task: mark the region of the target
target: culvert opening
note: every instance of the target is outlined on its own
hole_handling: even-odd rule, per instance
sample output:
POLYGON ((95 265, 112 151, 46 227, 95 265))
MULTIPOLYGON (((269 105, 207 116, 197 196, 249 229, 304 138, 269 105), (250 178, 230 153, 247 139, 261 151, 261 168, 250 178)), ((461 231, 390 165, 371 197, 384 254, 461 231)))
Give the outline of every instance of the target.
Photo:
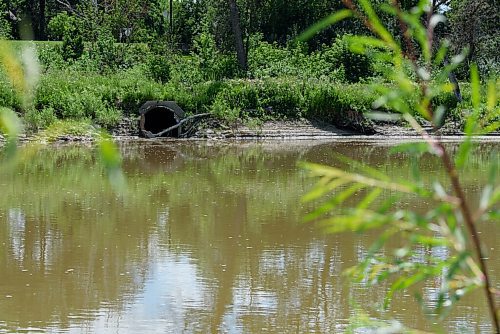
MULTIPOLYGON (((173 126, 178 125, 179 121, 174 112, 168 108, 159 106, 160 107, 153 108, 147 111, 144 115, 144 129, 142 130, 148 131, 154 134, 160 133, 162 131, 173 126)), ((165 137, 179 137, 180 131, 180 127, 162 135, 165 137)))

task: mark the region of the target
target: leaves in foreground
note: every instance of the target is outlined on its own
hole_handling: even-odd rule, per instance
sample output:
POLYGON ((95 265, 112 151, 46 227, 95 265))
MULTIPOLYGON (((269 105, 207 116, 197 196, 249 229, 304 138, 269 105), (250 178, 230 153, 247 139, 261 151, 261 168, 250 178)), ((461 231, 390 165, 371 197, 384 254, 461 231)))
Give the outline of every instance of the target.
MULTIPOLYGON (((370 167, 363 167, 364 173, 351 173, 338 168, 305 163, 302 167, 310 171, 310 175, 319 178, 317 185, 302 199, 307 202, 325 198, 324 202, 305 217, 305 221, 314 221, 326 231, 332 233, 377 231, 379 236, 368 250, 360 263, 346 272, 356 280, 375 285, 386 280, 391 284, 384 301, 384 307, 389 307, 392 299, 397 292, 415 287, 421 282, 431 278, 442 283, 436 304, 436 313, 442 313, 469 292, 483 284, 483 275, 467 247, 467 238, 463 228, 463 220, 458 207, 458 199, 447 193, 443 186, 435 181, 434 190, 422 182, 397 181, 370 167), (403 206, 402 196, 412 196, 419 197, 423 203, 434 203, 425 212, 419 213, 403 206)), ((498 201, 498 186, 494 190, 488 185, 483 194, 482 205, 476 214, 485 220, 492 214, 491 210, 498 201)), ((396 152, 414 152, 418 154, 431 151, 426 143, 418 142, 400 145, 392 150, 396 152)))
POLYGON ((121 167, 122 161, 121 155, 118 148, 116 144, 110 136, 106 133, 102 133, 98 139, 97 146, 98 144, 99 155, 104 166, 106 170, 110 183, 116 192, 121 194, 125 194, 126 184, 126 180, 121 167))

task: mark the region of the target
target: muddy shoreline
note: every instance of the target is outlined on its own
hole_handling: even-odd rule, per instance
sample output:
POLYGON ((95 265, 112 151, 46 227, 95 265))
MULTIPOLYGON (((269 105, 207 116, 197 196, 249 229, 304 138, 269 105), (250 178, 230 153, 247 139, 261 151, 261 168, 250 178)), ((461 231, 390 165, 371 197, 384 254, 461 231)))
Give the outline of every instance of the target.
MULTIPOLYGON (((373 128, 374 134, 366 134, 347 129, 342 129, 324 122, 312 120, 300 119, 301 120, 270 121, 255 126, 239 125, 230 127, 217 124, 204 123, 187 138, 178 138, 164 137, 152 139, 147 139, 140 136, 138 131, 130 120, 125 121, 122 125, 111 131, 112 136, 119 142, 128 141, 174 141, 221 140, 251 141, 256 140, 282 140, 286 141, 295 140, 331 140, 354 141, 384 141, 419 140, 423 138, 413 129, 405 126, 394 124, 375 124, 373 128)), ((462 131, 454 128, 451 123, 439 130, 435 131, 429 126, 423 128, 432 136, 438 136, 443 139, 457 141, 465 135, 462 131)), ((85 142, 93 142, 96 138, 95 132, 84 136, 62 135, 56 138, 50 143, 85 142)), ((30 135, 22 134, 19 138, 21 142, 45 142, 36 134, 30 135)), ((475 137, 481 140, 494 141, 500 141, 500 131, 484 136, 475 137)), ((5 142, 5 138, 0 133, 0 146, 5 142)))

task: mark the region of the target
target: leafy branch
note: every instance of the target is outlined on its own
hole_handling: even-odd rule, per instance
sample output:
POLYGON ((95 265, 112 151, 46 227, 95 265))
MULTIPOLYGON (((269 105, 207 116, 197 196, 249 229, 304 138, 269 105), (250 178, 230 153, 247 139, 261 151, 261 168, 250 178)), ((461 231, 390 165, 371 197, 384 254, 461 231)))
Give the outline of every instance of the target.
MULTIPOLYGON (((464 56, 453 57, 451 63, 440 69, 435 69, 447 56, 447 43, 443 43, 437 51, 433 48, 435 27, 446 19, 440 14, 434 14, 435 8, 444 4, 444 1, 422 2, 410 12, 403 12, 397 0, 390 0, 391 5, 383 4, 380 9, 398 19, 405 46, 401 46, 383 24, 376 11, 368 0, 359 0, 357 5, 351 0, 343 0, 347 9, 335 14, 309 29, 300 38, 307 39, 329 22, 334 23, 349 17, 355 17, 361 20, 373 35, 369 36, 355 36, 350 39, 352 51, 362 53, 373 52, 377 58, 390 64, 385 74, 392 86, 376 85, 372 87, 382 95, 374 106, 385 106, 402 113, 403 117, 421 136, 424 142, 404 144, 395 148, 392 152, 405 152, 418 159, 426 152, 439 157, 454 192, 450 195, 439 182, 434 181, 432 189, 420 182, 418 174, 415 181, 396 181, 380 172, 365 166, 358 172, 348 172, 338 168, 309 164, 303 165, 312 175, 319 178, 317 186, 304 196, 304 201, 311 201, 329 195, 329 200, 305 217, 306 221, 316 221, 328 231, 335 233, 348 231, 361 232, 372 229, 382 229, 381 236, 370 249, 364 260, 349 272, 356 278, 369 280, 373 284, 398 274, 385 298, 384 306, 388 306, 395 292, 409 288, 424 280, 446 273, 444 285, 440 293, 437 307, 440 312, 460 299, 466 293, 482 287, 487 299, 493 327, 496 333, 500 333, 500 327, 494 299, 492 285, 477 229, 477 223, 486 220, 495 215, 494 206, 500 202, 499 187, 496 179, 497 173, 492 172, 489 184, 485 187, 479 207, 474 211, 465 194, 459 178, 458 169, 463 168, 474 144, 474 135, 490 133, 499 129, 498 118, 500 114, 494 79, 488 83, 486 102, 481 97, 481 87, 477 67, 471 67, 472 110, 465 123, 465 137, 454 160, 439 137, 428 133, 419 124, 413 116, 415 112, 433 125, 434 130, 438 129, 446 114, 444 106, 434 106, 434 98, 441 92, 452 93, 454 84, 446 82, 451 72, 457 67, 464 56), (411 210, 400 208, 397 200, 403 194, 417 196, 436 204, 423 215, 411 210), (445 247, 451 252, 445 257, 428 257, 425 263, 416 263, 411 259, 416 246, 433 247, 445 247), (381 251, 387 245, 387 241, 397 236, 406 243, 388 255, 381 251), (412 104, 410 97, 417 86, 419 91, 419 100, 412 104), (344 203, 354 197, 358 204, 353 208, 344 203), (388 193, 395 195, 383 200, 381 195, 388 193), (411 75, 405 68, 412 68, 411 75), (417 46, 420 52, 417 56, 417 46)), ((342 158, 351 168, 361 165, 342 158)))

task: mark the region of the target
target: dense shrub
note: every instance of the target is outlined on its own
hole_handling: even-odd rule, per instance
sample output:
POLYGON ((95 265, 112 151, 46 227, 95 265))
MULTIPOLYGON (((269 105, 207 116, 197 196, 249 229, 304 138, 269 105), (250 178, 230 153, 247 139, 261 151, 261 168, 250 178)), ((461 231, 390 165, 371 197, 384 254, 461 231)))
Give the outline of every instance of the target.
POLYGON ((25 121, 28 125, 29 129, 35 131, 47 128, 52 124, 57 121, 57 117, 55 111, 52 107, 48 107, 40 110, 32 109, 28 110, 25 115, 25 121))
POLYGON ((194 44, 194 49, 192 56, 196 62, 199 69, 200 69, 203 80, 219 80, 237 77, 239 74, 239 70, 235 55, 221 53, 216 46, 214 36, 206 32, 202 32, 196 37, 194 44))
MULTIPOLYGON (((46 118, 49 109, 57 118, 78 120, 85 119, 91 120, 96 124, 105 127, 111 127, 117 124, 121 117, 121 112, 113 101, 114 92, 109 91, 112 88, 118 90, 119 88, 112 85, 116 80, 108 80, 108 87, 101 85, 98 80, 94 81, 90 78, 83 78, 71 73, 57 72, 45 76, 41 82, 35 98, 35 109, 41 111, 46 111, 43 115, 32 114, 28 120, 33 122, 37 126, 44 123, 38 119, 43 116, 46 118), (61 80, 61 75, 65 78, 72 78, 65 80, 61 80)), ((119 98, 116 94, 114 98, 119 98)))
POLYGON ((76 28, 72 28, 64 34, 62 41, 62 45, 61 50, 63 59, 67 61, 70 60, 74 60, 78 59, 83 55, 84 49, 84 44, 82 36, 76 28))
POLYGON ((61 40, 72 31, 75 30, 76 24, 76 20, 74 16, 70 16, 67 12, 60 12, 50 20, 47 28, 49 37, 53 40, 57 41, 61 40))
POLYGON ((43 69, 48 70, 56 69, 60 69, 64 68, 68 66, 68 64, 65 60, 62 51, 62 44, 57 42, 37 43, 38 58, 43 69))
POLYGON ((268 115, 271 114, 282 117, 299 117, 304 116, 303 95, 303 90, 305 83, 292 80, 265 80, 262 86, 262 94, 261 99, 262 103, 262 107, 268 115))
POLYGON ((358 82, 363 78, 368 78, 373 76, 372 60, 369 59, 366 55, 353 52, 348 44, 349 35, 345 35, 341 38, 337 38, 335 42, 329 47, 324 48, 323 54, 326 61, 336 68, 342 67, 344 71, 346 81, 353 83, 358 82))
MULTIPOLYGON (((262 61, 259 69, 255 58, 251 70, 263 77, 256 79, 227 79, 218 72, 218 63, 204 63, 205 69, 198 67, 203 56, 168 54, 168 79, 151 80, 151 67, 140 65, 145 56, 150 59, 152 52, 162 55, 161 51, 150 51, 145 44, 117 44, 108 39, 99 47, 87 46, 83 55, 78 60, 66 62, 62 58, 60 47, 61 43, 53 42, 36 43, 44 71, 34 99, 34 108, 25 111, 26 120, 34 130, 50 126, 56 119, 84 120, 98 126, 109 128, 115 126, 123 115, 136 115, 141 105, 148 100, 175 100, 188 113, 211 112, 219 118, 230 121, 238 119, 257 119, 262 120, 286 117, 300 117, 317 118, 343 125, 345 121, 372 109, 378 95, 371 90, 368 83, 345 83, 343 66, 336 63, 339 53, 347 52, 343 46, 336 45, 308 55, 302 46, 296 45, 281 49, 264 42, 260 42, 262 61), (286 67, 279 72, 274 63, 280 63, 279 56, 286 67), (273 59, 265 63, 265 53, 275 54, 273 59), (328 75, 333 64, 339 68, 333 75, 328 75), (206 80, 211 77, 223 77, 218 80, 206 80), (288 73, 277 78, 278 73, 288 73), (120 53, 125 56, 114 57, 120 53), (303 70, 307 75, 299 74, 303 70)), ((9 84, 0 76, 0 106, 6 106, 22 112, 20 103, 9 84)), ((460 115, 453 108, 466 108, 471 98, 467 89, 462 89, 465 102, 457 106, 452 94, 442 94, 434 98, 433 103, 446 106, 450 115, 460 115)), ((414 92, 408 95, 409 104, 418 97, 419 91, 416 86, 414 92)), ((390 105, 382 104, 379 109, 390 112, 390 105)), ((390 83, 384 83, 384 89, 391 90, 390 83)), ((20 43, 14 43, 15 47, 21 51, 20 43)))
POLYGON ((20 107, 20 101, 14 90, 12 86, 4 77, 3 73, 0 70, 0 107, 8 107, 14 109, 19 109, 20 107))
POLYGON ((10 39, 11 37, 11 30, 12 30, 9 22, 6 17, 6 13, 7 7, 6 3, 2 0, 0 3, 0 39, 10 39))
POLYGON ((352 112, 363 113, 372 110, 373 103, 377 99, 377 95, 370 92, 369 87, 363 84, 347 85, 330 85, 319 83, 314 83, 307 86, 305 95, 306 107, 309 116, 321 118, 328 121, 337 122, 347 114, 352 112))
POLYGON ((251 74, 257 78, 272 78, 295 77, 303 79, 320 79, 341 82, 358 82, 362 78, 366 78, 374 75, 372 61, 366 56, 353 53, 350 49, 347 42, 347 37, 340 38, 330 45, 325 45, 319 50, 312 53, 307 53, 305 46, 299 43, 291 44, 287 47, 283 48, 275 44, 271 44, 261 40, 259 36, 255 36, 252 40, 251 47, 249 54, 249 65, 251 74))
POLYGON ((0 39, 10 39, 11 37, 11 28, 9 22, 4 18, 2 14, 3 12, 0 6, 0 39))
POLYGON ((170 71, 171 71, 172 51, 167 47, 165 43, 154 42, 149 45, 150 52, 147 61, 147 68, 149 76, 153 79, 159 82, 164 83, 168 82, 171 76, 170 71))

